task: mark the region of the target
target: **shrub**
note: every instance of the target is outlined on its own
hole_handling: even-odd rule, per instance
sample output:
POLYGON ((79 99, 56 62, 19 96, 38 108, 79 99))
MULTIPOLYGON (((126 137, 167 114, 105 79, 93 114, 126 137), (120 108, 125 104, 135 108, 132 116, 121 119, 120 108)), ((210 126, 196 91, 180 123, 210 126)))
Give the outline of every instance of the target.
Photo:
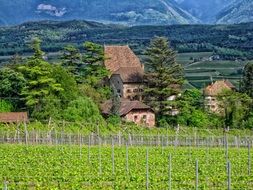
POLYGON ((8 101, 4 100, 0 100, 0 113, 3 112, 9 112, 13 111, 13 105, 8 101))
POLYGON ((95 123, 93 124, 105 122, 104 121, 104 120, 100 113, 100 111, 98 107, 90 98, 86 97, 79 97, 79 98, 70 102, 66 110, 64 110, 63 117, 66 120, 72 122, 95 123))

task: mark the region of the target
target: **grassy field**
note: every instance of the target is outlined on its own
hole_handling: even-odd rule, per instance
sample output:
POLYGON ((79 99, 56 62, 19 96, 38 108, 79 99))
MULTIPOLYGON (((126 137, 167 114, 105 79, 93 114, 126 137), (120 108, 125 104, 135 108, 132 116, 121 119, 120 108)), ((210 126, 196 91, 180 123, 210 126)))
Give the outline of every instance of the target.
POLYGON ((114 189, 169 189, 170 185, 172 189, 196 189, 196 176, 198 175, 197 181, 199 189, 227 189, 227 182, 229 177, 226 165, 229 160, 231 165, 230 169, 231 173, 231 189, 253 189, 253 173, 249 166, 248 150, 241 148, 229 148, 227 161, 224 148, 214 148, 208 147, 204 148, 190 147, 186 148, 178 147, 145 147, 93 146, 89 147, 85 146, 36 146, 12 145, 2 144, 0 147, 0 181, 6 189, 41 189, 52 189, 56 190, 61 189, 103 189, 107 190, 114 189), (196 161, 198 161, 198 169, 196 173, 196 161), (169 160, 169 155, 171 155, 171 163, 169 160))

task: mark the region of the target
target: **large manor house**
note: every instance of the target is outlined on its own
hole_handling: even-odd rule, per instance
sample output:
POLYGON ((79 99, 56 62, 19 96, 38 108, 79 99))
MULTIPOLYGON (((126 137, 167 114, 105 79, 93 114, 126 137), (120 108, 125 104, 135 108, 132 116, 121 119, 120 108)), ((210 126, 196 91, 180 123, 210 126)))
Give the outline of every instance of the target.
MULTIPOLYGON (((110 83, 116 90, 120 99, 120 104, 119 113, 121 118, 127 121, 131 121, 137 124, 141 124, 150 127, 155 127, 155 114, 153 110, 148 106, 141 102, 142 100, 143 83, 144 69, 144 65, 140 61, 140 60, 128 46, 105 46, 104 49, 106 59, 104 64, 107 69, 111 72, 110 83)), ((110 100, 102 105, 102 110, 103 114, 109 114, 112 106, 112 101, 110 100)))

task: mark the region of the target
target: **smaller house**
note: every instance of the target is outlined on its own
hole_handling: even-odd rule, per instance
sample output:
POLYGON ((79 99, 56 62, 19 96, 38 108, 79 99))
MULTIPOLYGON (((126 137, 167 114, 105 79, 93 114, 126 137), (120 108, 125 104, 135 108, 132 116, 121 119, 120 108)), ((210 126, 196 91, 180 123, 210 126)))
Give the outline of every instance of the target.
POLYGON ((217 82, 213 83, 205 88, 204 90, 205 104, 205 108, 210 111, 215 113, 219 113, 219 103, 217 99, 217 97, 222 91, 227 90, 233 90, 237 89, 235 87, 230 81, 226 80, 221 80, 219 81, 215 81, 217 82))
MULTIPOLYGON (((135 100, 136 101, 132 101, 128 99, 121 98, 120 101, 120 103, 119 114, 122 119, 128 122, 133 122, 139 125, 145 125, 149 127, 154 127, 155 125, 155 114, 153 110, 148 106, 139 101, 135 100)), ((102 113, 107 116, 110 115, 111 110, 112 106, 112 100, 107 100, 102 106, 102 113)))
POLYGON ((27 112, 6 112, 4 113, 0 113, 0 123, 25 123, 23 122, 27 123, 28 121, 28 116, 27 112))

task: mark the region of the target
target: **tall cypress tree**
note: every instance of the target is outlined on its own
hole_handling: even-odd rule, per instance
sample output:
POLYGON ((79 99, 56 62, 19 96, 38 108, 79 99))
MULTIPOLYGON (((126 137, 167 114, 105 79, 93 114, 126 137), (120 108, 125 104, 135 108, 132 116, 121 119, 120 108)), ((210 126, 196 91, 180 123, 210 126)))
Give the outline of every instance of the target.
POLYGON ((243 77, 241 87, 241 91, 247 94, 251 97, 253 98, 253 63, 248 63, 245 67, 243 73, 243 77))
POLYGON ((158 119, 164 116, 168 115, 169 111, 171 107, 171 101, 168 101, 168 98, 173 95, 177 95, 180 91, 181 87, 183 83, 183 70, 181 66, 176 61, 176 53, 170 47, 168 39, 161 37, 155 37, 151 42, 145 53, 146 55, 145 66, 146 64, 147 71, 145 75, 145 79, 146 87, 144 91, 144 99, 146 103, 152 107, 155 111, 158 119))

